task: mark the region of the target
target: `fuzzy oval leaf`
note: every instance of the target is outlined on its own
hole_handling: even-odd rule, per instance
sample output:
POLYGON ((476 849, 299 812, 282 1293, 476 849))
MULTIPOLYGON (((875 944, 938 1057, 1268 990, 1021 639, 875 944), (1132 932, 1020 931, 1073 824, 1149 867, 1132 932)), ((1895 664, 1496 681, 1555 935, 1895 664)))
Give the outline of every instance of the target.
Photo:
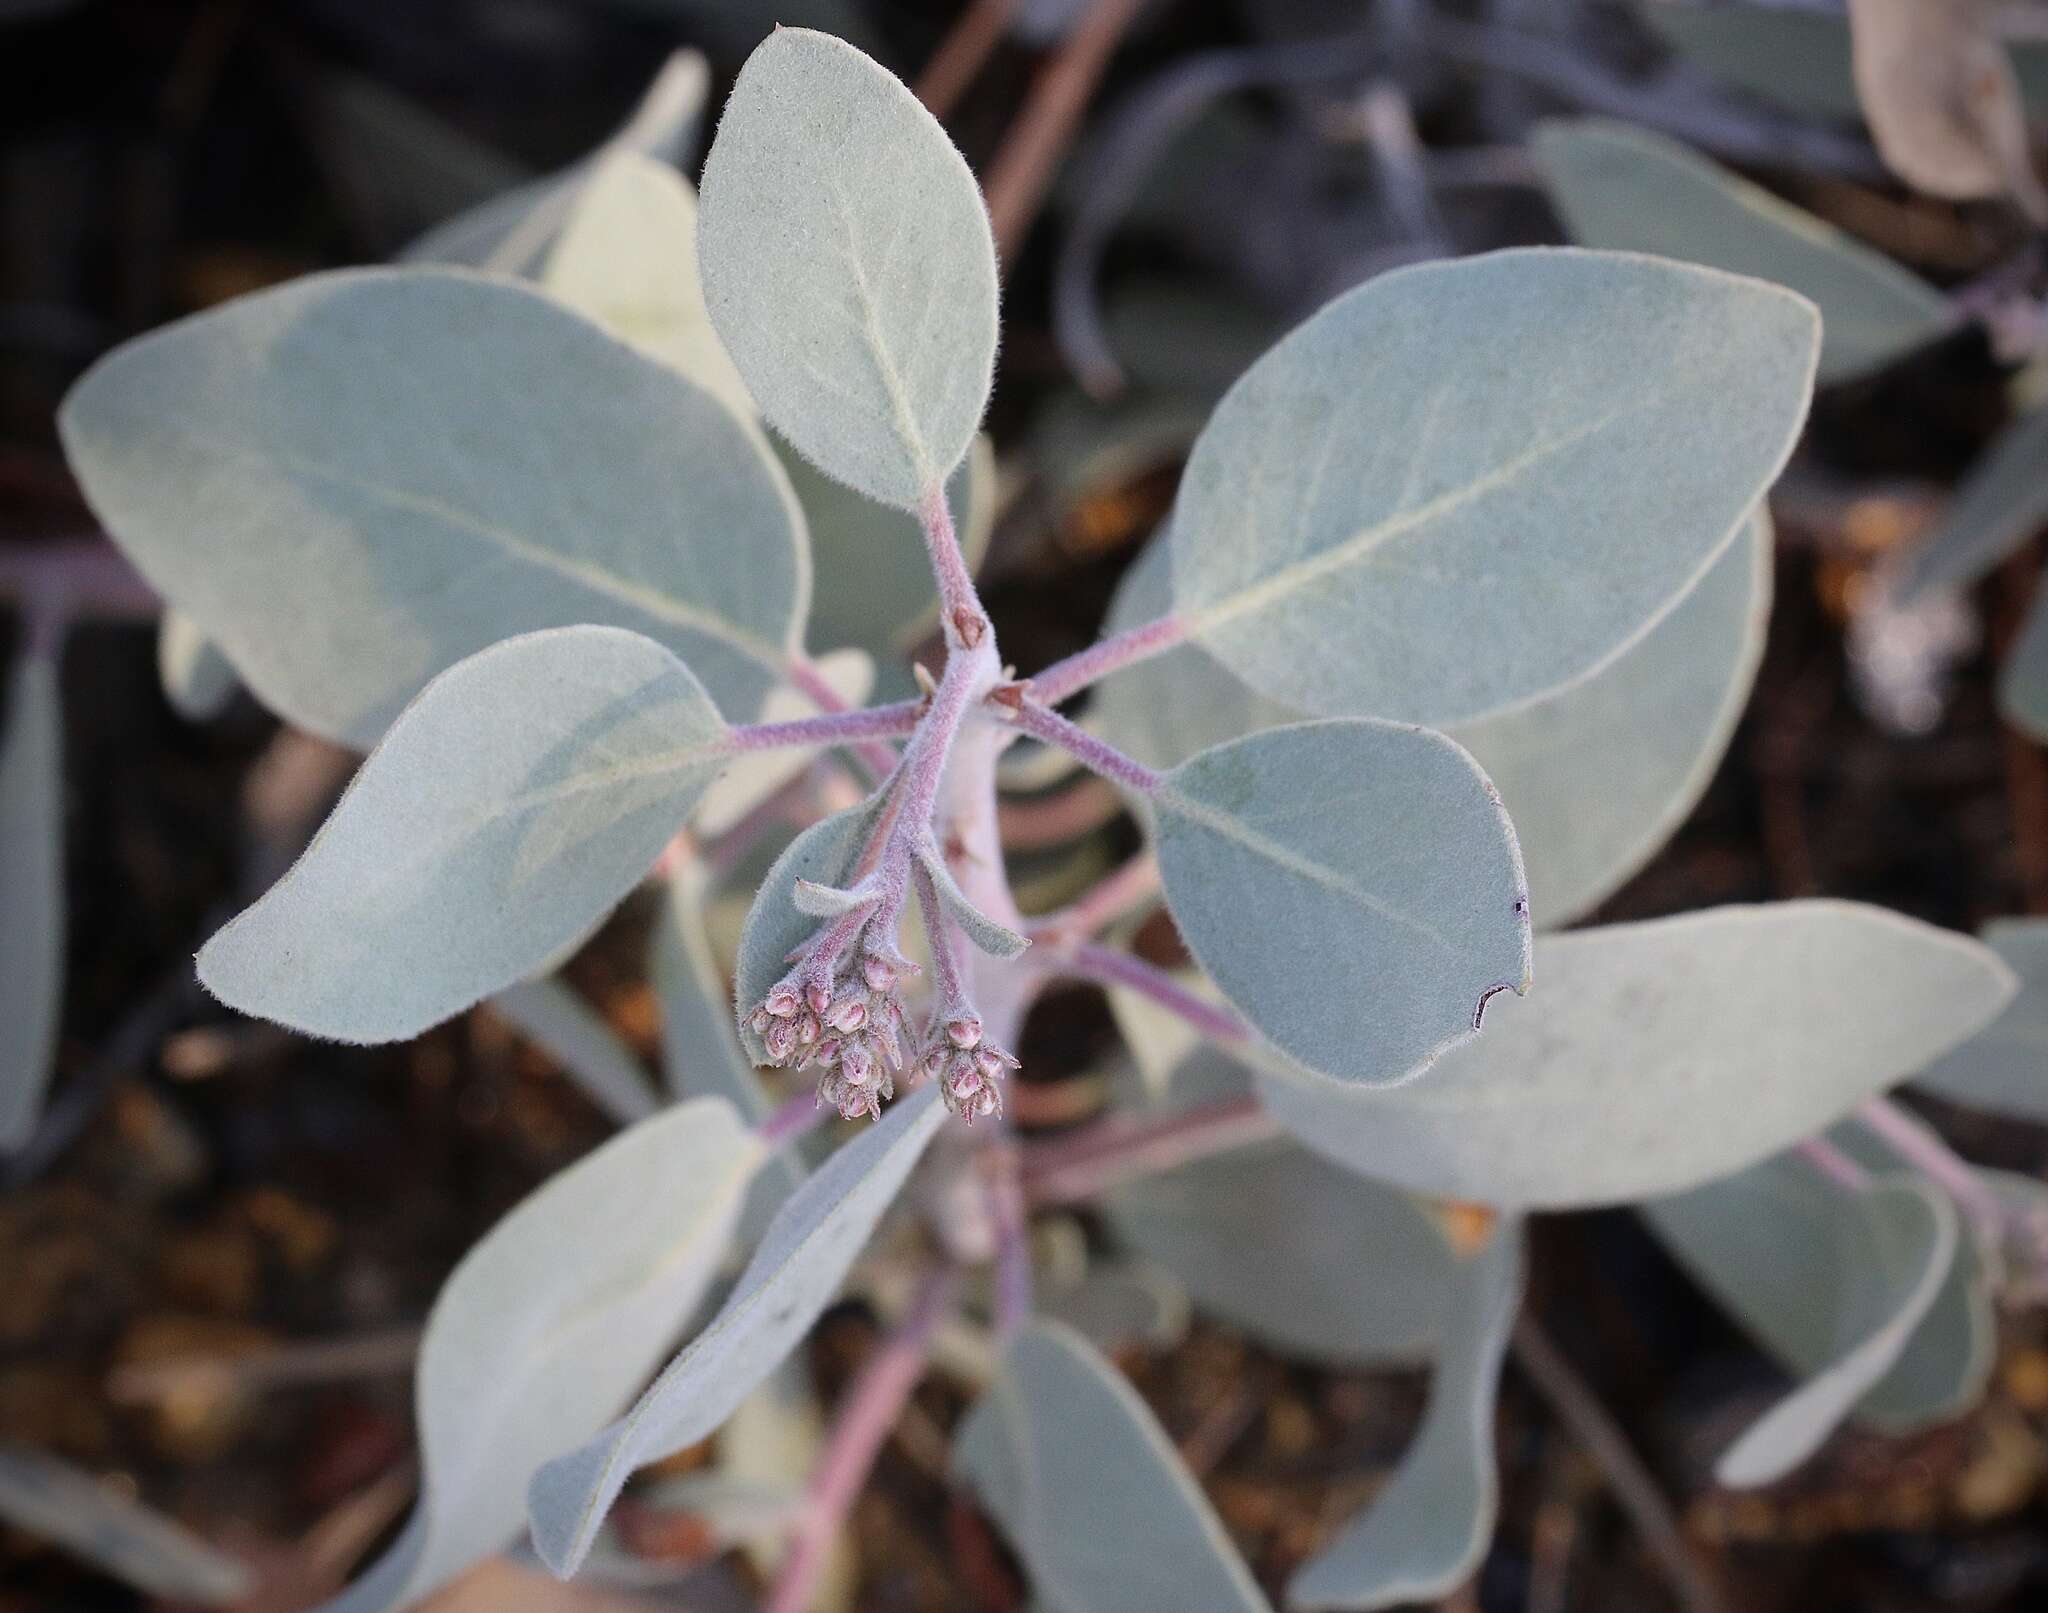
MULTIPOLYGON (((1436 1216, 1405 1193, 1363 1179, 1289 1142, 1240 1149, 1140 1179, 1115 1190, 1103 1206, 1107 1223, 1120 1242, 1178 1277, 1198 1307, 1284 1354, 1348 1368, 1425 1359, 1441 1335, 1458 1261, 1436 1216)), ((1220 1057, 1200 1052, 1193 1063, 1220 1057)))
POLYGON ((415 1403, 422 1457, 422 1496, 407 1527, 382 1560, 321 1613, 380 1613, 406 1607, 476 1563, 511 1546, 520 1533, 528 1474, 617 1413, 700 1303, 723 1258, 746 1184, 761 1157, 759 1141, 724 1100, 700 1098, 641 1122, 544 1184, 497 1223, 455 1268, 430 1312, 415 1375, 415 1403))
MULTIPOLYGON (((1698 801, 1724 752, 1753 683, 1770 608, 1772 533, 1760 507, 1740 539, 1651 631, 1597 673, 1543 698, 1451 730, 1501 791, 1522 850, 1536 924, 1559 928, 1596 906, 1646 863, 1698 801), (1590 777, 1603 781, 1597 792, 1584 788, 1590 777)), ((1107 679, 1090 711, 1091 722, 1114 744, 1152 767, 1170 767, 1203 747, 1256 730, 1299 720, 1300 714, 1259 695, 1197 645, 1184 644, 1107 679)), ((1119 632, 1163 615, 1168 607, 1167 548, 1156 541, 1124 577, 1106 631, 1119 632)))
POLYGON ((718 338, 705 303, 697 255, 698 205, 690 185, 671 165, 626 149, 603 155, 578 195, 541 278, 544 287, 621 338, 667 364, 720 399, 739 418, 752 421, 757 415, 753 400, 718 338))
POLYGON ((799 510, 772 457, 719 400, 535 290, 455 271, 367 269, 316 275, 230 303, 127 344, 96 364, 66 398, 60 420, 67 451, 93 508, 148 580, 218 644, 260 699, 291 721, 327 737, 367 747, 430 677, 480 648, 522 631, 587 622, 634 628, 684 656, 734 719, 750 718, 781 674, 802 622, 809 582, 799 510))
POLYGON ((1753 1163, 1830 1124, 1864 1098, 1897 1082, 1990 1023, 2015 990, 2011 972, 1981 943, 1863 904, 1820 900, 1731 907, 1542 938, 1535 949, 1538 992, 1493 1006, 1486 1032, 1439 1061, 1427 1079, 1390 1091, 1362 1090, 1281 1071, 1261 1082, 1261 1096, 1283 1125, 1308 1147, 1366 1175, 1426 1193, 1507 1207, 1562 1208, 1618 1203, 1681 1190, 1753 1163))
POLYGON ((1120 1373, 1070 1328, 1040 1320, 1021 1331, 1007 1349, 999 1377, 967 1416, 954 1443, 953 1463, 1013 1546, 1046 1603, 1066 1613, 1270 1613, 1270 1607, 1235 1550, 1223 1525, 1142 1400, 1120 1373))
POLYGON ((2019 991, 2002 1014, 1983 1031, 1918 1074, 1915 1084, 1959 1104, 2038 1123, 2048 1123, 2048 918, 1992 921, 1982 932, 1984 941, 2012 968, 2020 983, 2019 991))
POLYGON ((701 259, 707 300, 719 335, 768 421, 826 473, 882 503, 914 510, 967 453, 989 394, 997 332, 996 265, 987 214, 972 174, 944 131, 901 82, 845 42, 808 30, 782 27, 753 51, 735 83, 702 175, 701 259))
POLYGON ((2012 420, 1964 476, 1939 527, 1914 555, 1900 584, 1900 598, 1907 604, 1933 590, 1964 587, 1976 581, 2028 540, 2048 519, 2048 404, 2042 404, 2012 420))
POLYGON ((1653 131, 1602 118, 1546 121, 1536 132, 1533 148, 1551 194, 1574 240, 1586 246, 1649 253, 1757 277, 1798 291, 1813 301, 1822 316, 1819 379, 1834 380, 1868 370, 1952 327, 1953 315, 1943 294, 1845 232, 1653 131))
POLYGON ((1593 672, 1650 629, 1728 546, 1791 450, 1811 393, 1819 325, 1803 297, 1759 282, 1643 256, 1532 248, 1392 271, 1340 297, 1276 345, 1226 395, 1195 448, 1182 482, 1172 530, 1175 605, 1211 652, 1266 696, 1322 714, 1359 713, 1440 725, 1470 720, 1531 699, 1593 672))
POLYGON ((320 1036, 361 1043, 405 1039, 548 965, 638 883, 724 762, 725 727, 697 679, 661 645, 616 627, 572 627, 525 635, 476 654, 434 680, 392 726, 300 860, 268 893, 209 940, 198 957, 201 982, 231 1007, 320 1036))
POLYGON ((1803 1381, 1724 1451, 1715 1468, 1718 1481, 1737 1488, 1773 1483, 1807 1459, 1890 1371, 1941 1292, 1959 1256, 1959 1224, 1954 1208, 1939 1190, 1917 1178, 1882 1179, 1861 1193, 1833 1183, 1800 1158, 1779 1156, 1719 1181, 1641 1206, 1646 1221, 1683 1266, 1776 1358, 1803 1381))
POLYGON ((1206 750, 1168 773, 1154 796, 1159 860, 1168 902, 1190 950, 1227 997, 1277 1048, 1314 1070, 1348 1081, 1377 1084, 1405 1078, 1475 1032, 1487 999, 1498 990, 1525 991, 1529 983, 1530 931, 1526 886, 1512 827, 1485 775, 1454 742, 1427 730, 1365 720, 1329 720, 1268 730, 1206 750))
POLYGON ((1522 1293, 1522 1229, 1513 1223, 1498 1227, 1484 1249, 1461 1263, 1445 1318, 1443 1351, 1435 1366, 1425 1419, 1388 1484, 1339 1536, 1298 1570, 1286 1588, 1289 1609, 1374 1609, 1446 1596, 1478 1568, 1493 1533, 1499 1487, 1494 1445, 1494 1417, 1500 1374, 1522 1293))
POLYGON ((1991 7, 1978 0, 1848 0, 1854 82, 1872 138, 1887 165, 1915 188, 1949 199, 1966 199, 2010 193, 2037 225, 2048 221, 2048 201, 2032 168, 2025 110, 2010 61, 1991 29, 1991 7))
POLYGON ((157 647, 159 679, 169 704, 185 721, 204 722, 220 714, 232 698, 239 684, 232 664, 187 615, 174 608, 165 611, 159 623, 157 647))
POLYGON ((581 1447, 550 1461, 533 1475, 528 1500, 534 1546, 545 1563, 561 1577, 574 1573, 633 1469, 692 1445, 713 1432, 798 1343, 836 1293, 843 1278, 945 1117, 929 1082, 833 1155, 795 1192, 776 1217, 740 1280, 715 1317, 620 1419, 581 1447))
POLYGON ((94 1567, 149 1596, 181 1604, 230 1607, 241 1603, 251 1592, 256 1579, 247 1564, 85 1472, 48 1454, 9 1442, 0 1443, 0 1522, 63 1547, 94 1567))
POLYGON ((799 880, 835 889, 851 884, 858 861, 888 801, 880 791, 861 803, 825 818, 802 832, 778 857, 761 884, 748 911, 735 964, 734 1001, 741 1043, 756 1066, 774 1063, 746 1017, 790 967, 788 955, 807 941, 819 926, 816 918, 807 915, 797 906, 796 887, 799 880))
POLYGON ((32 653, 21 656, 11 668, 0 725, 0 913, 0 1027, 0 1154, 15 1149, 27 1140, 39 1116, 56 1049, 62 996, 66 914, 63 893, 61 713, 56 664, 49 656, 32 653))
POLYGON ((655 1114, 658 1104, 642 1063, 608 1022, 573 988, 557 976, 541 976, 515 984, 491 996, 490 1007, 524 1036, 549 1054, 561 1067, 566 1076, 610 1118, 625 1126, 655 1114))

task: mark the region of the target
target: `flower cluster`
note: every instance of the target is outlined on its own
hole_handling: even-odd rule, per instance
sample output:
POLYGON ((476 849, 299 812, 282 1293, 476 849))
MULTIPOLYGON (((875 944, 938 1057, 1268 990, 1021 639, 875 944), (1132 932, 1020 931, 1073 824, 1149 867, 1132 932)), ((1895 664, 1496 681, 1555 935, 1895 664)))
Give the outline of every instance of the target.
POLYGON ((879 1117, 881 1103, 894 1096, 893 1073, 902 1069, 909 1028, 897 983, 908 965, 870 951, 860 953, 857 964, 837 972, 801 967, 775 986, 749 1016, 749 1024, 760 1037, 774 1066, 798 1069, 822 1066, 817 1101, 831 1104, 844 1118, 879 1117))
POLYGON ((1001 1113, 1001 1080, 1006 1070, 1020 1067, 1017 1058, 985 1039, 980 1017, 958 1005, 951 1005, 934 1014, 918 1064, 922 1076, 938 1082, 946 1108, 967 1122, 1001 1113))

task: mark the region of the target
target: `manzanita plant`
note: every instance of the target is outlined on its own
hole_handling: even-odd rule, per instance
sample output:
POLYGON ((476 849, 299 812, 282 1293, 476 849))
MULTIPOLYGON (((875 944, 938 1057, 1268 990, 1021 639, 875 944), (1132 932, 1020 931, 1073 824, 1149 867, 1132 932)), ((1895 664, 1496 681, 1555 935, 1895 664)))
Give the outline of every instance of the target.
POLYGON ((1291 1607, 1363 1608, 1442 1593, 1472 1571, 1492 1528, 1491 1406, 1520 1291, 1526 1212, 1638 1202, 1655 1231, 1802 1381, 1723 1461, 1735 1484, 1786 1472, 1851 1414, 1902 1427, 1953 1414, 1982 1387, 1993 1284, 2039 1265, 2040 1188, 1980 1178, 1877 1093, 1930 1067, 2000 1069, 2040 1007, 1989 947, 1855 903, 1797 902, 1560 933, 1644 862, 1698 796, 1748 693, 1768 606, 1768 489, 1801 427, 1822 342, 1813 305, 1765 281, 1623 252, 1518 250, 1387 273, 1335 299, 1251 366, 1196 441, 1168 528, 1130 574, 1108 637, 1028 676, 1007 662, 974 580, 977 436, 997 356, 997 266, 980 192, 943 130, 887 71, 827 35, 779 30, 741 71, 695 194, 669 166, 623 150, 495 221, 496 273, 422 265, 322 274, 246 298, 117 350, 67 400, 62 432, 92 507, 149 582, 280 716, 371 754, 301 861, 200 952, 199 977, 228 1005, 314 1035, 362 1043, 406 1038, 487 998, 523 1003, 603 1092, 636 1084, 547 973, 645 879, 665 887, 651 953, 676 1097, 534 1193, 463 1259, 435 1303, 416 1371, 422 1495, 403 1537, 334 1607, 401 1608, 524 1535, 558 1573, 606 1560, 605 1518, 635 1471, 713 1435, 764 1387, 846 1282, 891 1207, 914 1207, 925 1252, 890 1340, 856 1384, 782 1555, 770 1607, 808 1607, 838 1522, 933 1342, 966 1309, 993 1333, 992 1383, 961 1429, 955 1460, 1052 1605, 1076 1609, 1268 1605, 1143 1404, 1078 1330, 1036 1311, 1030 1210, 1082 1202, 1210 1309, 1280 1348, 1328 1362, 1433 1362, 1432 1403, 1400 1474, 1288 1587, 1291 1607), (1028 914, 1008 881, 996 804, 1007 751, 1027 745, 1110 780, 1146 826, 1149 849, 1072 901, 1028 914), (1119 1114, 1047 1141, 1012 1125, 1019 1027, 1039 991, 1062 977, 1109 987, 1134 1055, 1119 1114), (1166 972, 1118 943, 1161 895, 1199 970, 1166 972), (862 705, 874 668, 933 625, 942 652, 896 700, 862 705), (711 907, 752 866, 758 883, 727 969, 711 907), (798 1139, 832 1115, 864 1125, 822 1160, 798 1139), (739 1245, 746 1265, 651 1383, 739 1245), (1497 1212, 1461 1241, 1436 1206, 1451 1199, 1497 1212), (864 654, 812 657, 818 621, 864 654))

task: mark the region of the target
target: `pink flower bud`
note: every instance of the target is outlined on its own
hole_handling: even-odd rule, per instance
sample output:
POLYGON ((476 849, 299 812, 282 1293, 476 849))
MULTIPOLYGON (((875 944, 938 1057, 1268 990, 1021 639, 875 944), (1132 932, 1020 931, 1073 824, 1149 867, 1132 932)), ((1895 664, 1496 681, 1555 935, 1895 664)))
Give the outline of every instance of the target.
POLYGON ((786 985, 778 985, 770 991, 764 1005, 766 1012, 774 1017, 787 1018, 795 1015, 802 1004, 795 990, 786 985))
POLYGON ((826 1023, 836 1030, 849 1033, 857 1030, 867 1023, 868 1013, 865 1002, 860 997, 847 997, 832 1005, 825 1017, 826 1023))
POLYGON ((755 1009, 749 1019, 749 1024, 757 1035, 765 1033, 771 1021, 771 1016, 765 1006, 755 1009))
POLYGON ((805 987, 805 997, 812 1011, 821 1015, 825 1013, 831 1004, 832 996, 829 984, 822 981, 813 980, 805 987))
POLYGON ((896 984, 898 976, 895 966, 886 959, 873 953, 868 953, 862 957, 861 966, 863 978, 870 991, 887 992, 896 984))
POLYGON ((790 1019, 775 1019, 763 1035, 764 1045, 772 1060, 778 1064, 786 1062, 797 1048, 797 1028, 790 1019))
POLYGON ((822 1028, 817 1017, 812 1014, 806 1014, 795 1021, 799 1045, 808 1046, 816 1042, 822 1033, 822 1028))
POLYGON ((973 1048, 980 1040, 982 1032, 981 1022, 977 1016, 969 1014, 948 1021, 945 1026, 946 1035, 955 1047, 965 1050, 973 1048))
POLYGON ((839 1067, 842 1077, 853 1086, 866 1086, 874 1081, 876 1073, 875 1062, 865 1043, 857 1040, 848 1040, 840 1052, 839 1067))

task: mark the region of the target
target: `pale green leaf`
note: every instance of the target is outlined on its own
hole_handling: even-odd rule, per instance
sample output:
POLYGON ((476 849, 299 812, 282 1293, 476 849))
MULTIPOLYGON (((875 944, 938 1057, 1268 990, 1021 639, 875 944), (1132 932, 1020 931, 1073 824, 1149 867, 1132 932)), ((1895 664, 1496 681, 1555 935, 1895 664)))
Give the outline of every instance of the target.
MULTIPOLYGON (((938 605, 930 562, 916 521, 900 509, 881 504, 824 475, 786 445, 778 444, 786 469, 806 516, 816 580, 808 637, 813 645, 857 645, 886 663, 907 655, 937 626, 938 605)), ((995 526, 996 470, 990 439, 977 433, 967 456, 947 481, 947 500, 958 541, 970 572, 979 570, 995 526)))
POLYGON ((2017 640, 1998 676, 1997 691, 1998 708, 2008 721, 2038 741, 2048 742, 2048 590, 2041 590, 2029 606, 2017 640))
POLYGON ((659 1107, 643 1065, 608 1022, 568 984, 557 976, 543 976, 516 983, 489 998, 490 1008, 557 1061, 568 1078, 613 1120, 625 1126, 652 1115, 659 1107))
MULTIPOLYGON (((750 812, 817 759, 818 750, 806 746, 742 752, 707 792, 696 816, 697 833, 714 838, 737 825, 750 812)), ((875 664, 865 651, 850 648, 833 651, 818 658, 815 664, 818 674, 847 707, 858 708, 866 702, 875 682, 875 664)), ((787 683, 770 690, 758 719, 766 724, 817 716, 820 708, 808 695, 787 683)))
POLYGON ((447 269, 374 269, 311 276, 234 302, 129 343, 95 365, 67 397, 59 424, 89 501, 144 576, 218 644, 257 696, 285 717, 324 736, 367 746, 429 678, 474 650, 521 631, 590 621, 643 631, 685 657, 735 721, 751 717, 781 675, 800 632, 809 582, 799 511, 781 471, 719 400, 537 291, 447 269))
POLYGON ((1640 1207, 1648 1224, 1680 1262, 1801 1383, 1744 1432, 1717 1461, 1716 1476, 1724 1484, 1745 1488, 1774 1482, 1804 1462, 1893 1368, 1958 1264, 1961 1237, 1955 1209, 1937 1189, 1917 1177, 1883 1178, 1862 1191, 1838 1185, 1798 1156, 1777 1156, 1724 1179, 1640 1207))
POLYGON ((2005 428, 1963 478, 1940 525, 1912 557, 1900 586, 1901 601, 1910 602, 1931 590, 1962 587, 1976 581, 2023 544, 2048 521, 2048 414, 2047 403, 2018 416, 2005 428))
MULTIPOLYGON (((1452 730, 1501 791, 1527 866, 1533 921, 1547 929, 1570 923, 1614 891, 1655 853, 1698 800, 1720 759, 1746 701, 1761 654, 1771 594, 1771 530, 1760 508, 1745 534, 1647 635, 1594 675, 1535 701, 1452 730), (1603 781, 1598 792, 1584 788, 1589 777, 1603 781)), ((1088 719, 1109 741, 1152 767, 1172 766, 1205 746, 1301 717, 1255 692, 1197 645, 1184 644, 1116 674, 1102 685, 1088 719)), ((1105 628, 1113 634, 1158 618, 1169 608, 1168 547, 1156 540, 1125 575, 1105 628)))
MULTIPOLYGON (((745 1118, 757 1124, 769 1117, 775 1105, 739 1044, 726 985, 705 926, 712 888, 708 870, 694 855, 672 853, 650 941, 647 971, 660 1007, 663 1069, 668 1090, 676 1097, 710 1094, 728 1098, 745 1118)), ((785 1147, 763 1165, 750 1189, 738 1230, 738 1241, 751 1248, 805 1174, 796 1150, 785 1147)))
POLYGON ((797 1344, 836 1293, 846 1273, 944 1118, 936 1086, 927 1083, 838 1151, 799 1188, 776 1218, 734 1290, 714 1317, 623 1417, 585 1444, 549 1462, 535 1473, 527 1496, 534 1543, 541 1558, 560 1576, 573 1573, 633 1469, 687 1447, 712 1433, 797 1344))
POLYGON ((1486 1247, 1462 1263, 1444 1321, 1444 1348, 1437 1362, 1422 1425, 1387 1486, 1336 1539, 1303 1565, 1287 1585, 1289 1609, 1344 1610, 1374 1609, 1446 1596, 1478 1568, 1492 1535, 1500 1488, 1494 1449, 1494 1415, 1501 1367, 1522 1295, 1522 1229, 1512 1222, 1496 1228, 1486 1247))
POLYGON ((544 1184, 495 1225, 455 1268, 430 1313, 414 1377, 422 1464, 421 1498, 405 1531, 368 1573, 321 1613, 380 1613, 403 1608, 519 1538, 528 1474, 616 1414, 702 1300, 722 1261, 745 1186, 761 1158, 759 1141, 724 1100, 700 1098, 641 1122, 544 1184))
MULTIPOLYGON (((2015 1254, 2029 1270, 2039 1260, 2040 1246, 2023 1226, 2030 1212, 2037 1212, 2047 1189, 2036 1179, 1977 1169, 1976 1178, 2013 1213, 2017 1222, 1996 1230, 1975 1224, 1968 1214, 1962 1215, 1957 1254, 1934 1301, 1885 1376, 1856 1403, 1856 1419, 1887 1434, 1910 1434, 1957 1418, 1979 1403, 1997 1358, 1999 1321, 1993 1295, 2008 1281, 2007 1258, 2015 1254)), ((1905 1162, 1883 1138, 1853 1115, 1826 1134, 1829 1142, 1874 1175, 1909 1180, 1922 1180, 1918 1167, 1905 1162)), ((1944 1146, 1932 1127, 1900 1107, 1894 1121, 1924 1134, 1931 1146, 1944 1146)))
POLYGON ((1269 1613, 1270 1605, 1255 1584, 1221 1523, 1151 1413, 1126 1380, 1077 1334, 1059 1323, 1040 1321, 1019 1332, 1005 1353, 1001 1374, 962 1423, 952 1461, 1019 1554, 1042 1602, 1065 1613, 1269 1613))
POLYGON ((1762 508, 1753 514, 1744 535, 1652 631, 1595 675, 1535 702, 1452 730, 1500 791, 1526 860, 1533 919, 1542 928, 1557 929, 1587 914, 1650 860, 1691 812, 1711 781, 1747 703, 1764 647, 1773 582, 1773 534, 1762 508))
POLYGON ((697 262, 697 200, 688 182, 670 165, 627 149, 602 156, 580 191, 540 280, 545 288, 608 329, 713 393, 738 417, 752 422, 758 411, 711 324, 697 262))
POLYGON ((1558 1208, 1616 1203, 1682 1190, 1746 1166, 1824 1128, 1863 1099, 1901 1080, 1989 1024, 2016 989, 2010 971, 1982 944, 1872 906, 1822 900, 1727 908, 1542 938, 1536 946, 1535 989, 1526 1000, 1495 1003, 1485 1032, 1443 1058, 1426 1079, 1386 1092, 1281 1072, 1261 1081, 1261 1096, 1282 1124, 1307 1146, 1365 1175, 1434 1195, 1511 1207, 1558 1208))
POLYGON ((159 678, 169 704, 184 720, 202 723, 220 714, 233 696, 239 684, 233 666, 188 616, 174 608, 165 610, 159 624, 157 648, 159 678))
MULTIPOLYGON (((1200 1308, 1283 1353, 1343 1367, 1413 1362, 1426 1358, 1441 1335, 1457 1261, 1437 1216, 1406 1194, 1362 1178, 1288 1141, 1239 1149, 1139 1179, 1113 1191, 1103 1207, 1107 1223, 1119 1241, 1174 1274, 1200 1308)), ((1212 1078, 1183 1066, 1172 1086, 1177 1101, 1220 1095, 1212 1078)), ((1219 1064, 1222 1055, 1208 1050, 1191 1056, 1192 1065, 1219 1064)))
POLYGON ((1919 1073, 1915 1084, 1953 1102, 2038 1123, 2048 1123, 2048 919, 1995 920, 1982 931, 1984 941, 2013 969, 2021 988, 2003 1013, 1984 1031, 1919 1073))
POLYGON ((17 660, 10 673, 0 725, 0 912, 6 915, 0 926, 0 1153, 26 1142, 39 1116, 56 1049, 62 995, 65 934, 63 887, 61 718, 56 664, 50 656, 30 652, 17 660))
POLYGON ((1440 724, 1470 720, 1532 699, 1594 672, 1654 626, 1733 540, 1790 451, 1810 398, 1820 325, 1809 303, 1782 288, 1664 259, 1566 249, 1527 249, 1395 270, 1341 296, 1280 342, 1227 393, 1190 458, 1172 523, 1175 608, 1217 658, 1267 696, 1323 714, 1357 713, 1440 724))
POLYGON ((884 503, 915 510, 966 455, 989 394, 997 332, 996 268, 987 215, 972 174, 944 131, 902 83, 854 48, 827 35, 788 27, 771 34, 748 58, 728 101, 702 177, 701 259, 706 295, 719 334, 768 421, 827 474, 884 503))
POLYGON ((586 181, 603 156, 624 150, 673 165, 681 163, 694 144, 709 87, 709 63, 697 50, 677 50, 669 56, 628 119, 596 152, 562 170, 506 191, 442 223, 410 244, 400 255, 402 261, 487 267, 513 275, 533 272, 567 220, 586 181))
POLYGON ((247 1564, 207 1543, 182 1526, 58 1458, 11 1442, 0 1444, 0 1522, 63 1547, 96 1568, 150 1597, 201 1606, 230 1606, 249 1595, 255 1579, 247 1564))
POLYGON ((1533 147, 1554 201, 1575 240, 1586 246, 1645 252, 1749 275, 1791 288, 1813 300, 1823 317, 1819 377, 1825 382, 1871 369, 1954 326, 1954 316, 1943 294, 1840 229, 1705 159, 1684 145, 1653 131, 1600 118, 1549 121, 1538 128, 1533 147))
POLYGON ((476 654, 438 677, 392 726, 301 859, 267 894, 209 940, 198 958, 201 982, 230 1006, 320 1036, 361 1043, 405 1039, 547 965, 639 882, 725 759, 725 727, 696 678, 661 645, 616 627, 573 627, 525 635, 476 654))
POLYGON ((886 793, 878 793, 855 806, 832 815, 806 829, 780 854, 759 886, 747 914, 735 966, 734 1006, 738 1015, 741 1044, 756 1066, 774 1063, 746 1018, 789 969, 789 955, 812 937, 819 923, 796 906, 795 889, 798 880, 836 889, 851 883, 855 868, 887 804, 886 793))
POLYGON ((1167 899, 1190 950, 1229 1000, 1283 1053, 1324 1074, 1362 1083, 1400 1081, 1474 1034, 1489 996, 1529 987, 1530 930, 1521 858, 1499 797, 1462 748, 1431 731, 1366 720, 1331 720, 1271 729, 1206 750, 1172 770, 1155 793, 1158 853, 1167 899))

